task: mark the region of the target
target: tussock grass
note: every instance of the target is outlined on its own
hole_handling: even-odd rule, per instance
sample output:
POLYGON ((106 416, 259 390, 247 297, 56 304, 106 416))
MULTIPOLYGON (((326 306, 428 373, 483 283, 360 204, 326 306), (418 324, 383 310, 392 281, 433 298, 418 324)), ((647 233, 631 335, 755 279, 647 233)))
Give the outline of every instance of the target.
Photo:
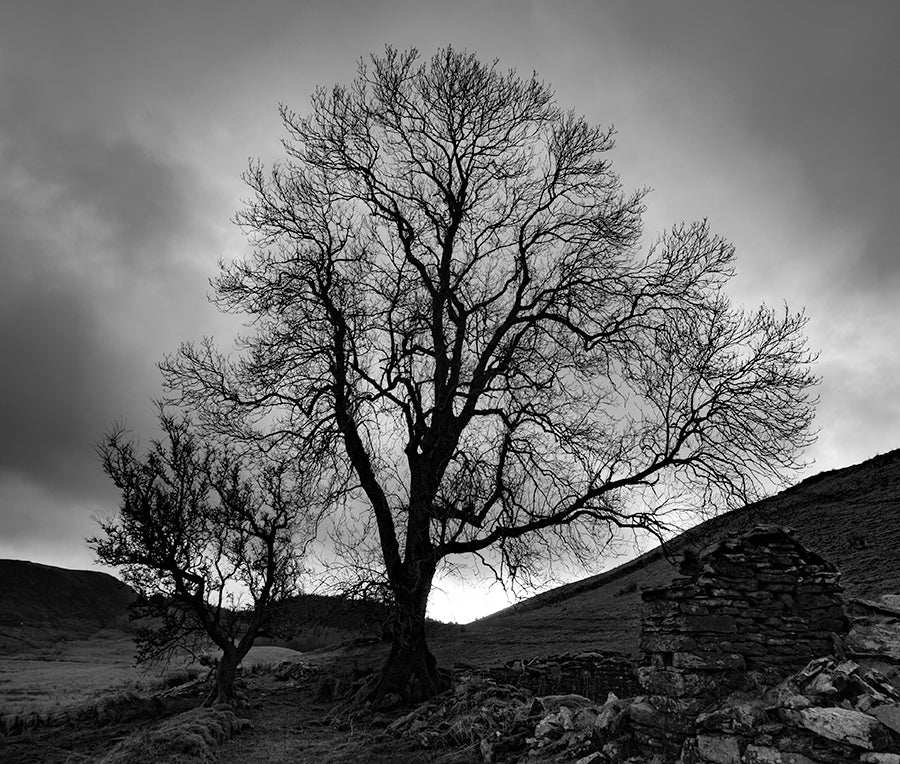
POLYGON ((97 764, 203 764, 216 761, 215 748, 242 730, 250 726, 249 721, 238 717, 230 707, 221 706, 212 708, 200 708, 189 711, 167 720, 151 730, 141 730, 133 733, 119 743, 105 756, 99 760, 97 764))
POLYGON ((108 694, 102 697, 73 704, 40 711, 33 710, 0 714, 0 734, 7 735, 18 734, 26 730, 46 726, 57 726, 76 723, 87 723, 101 725, 143 718, 151 718, 162 713, 164 704, 157 698, 147 696, 133 690, 126 690, 108 694))

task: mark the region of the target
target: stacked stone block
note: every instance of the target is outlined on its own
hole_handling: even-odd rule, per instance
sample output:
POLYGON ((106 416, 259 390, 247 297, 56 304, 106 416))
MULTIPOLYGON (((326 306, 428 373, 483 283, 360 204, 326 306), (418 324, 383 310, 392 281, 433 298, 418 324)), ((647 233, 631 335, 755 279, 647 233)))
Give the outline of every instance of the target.
POLYGON ((610 691, 620 698, 634 696, 640 691, 637 680, 636 664, 631 659, 615 653, 588 652, 575 655, 568 654, 526 661, 518 660, 511 661, 503 666, 490 668, 490 677, 502 684, 509 684, 528 690, 537 696, 553 694, 578 694, 597 701, 605 701, 610 691))
POLYGON ((822 558, 801 546, 785 529, 775 526, 760 526, 747 533, 731 535, 695 555, 686 556, 679 575, 668 587, 644 591, 639 682, 645 698, 631 708, 636 737, 648 751, 659 753, 664 760, 673 761, 686 737, 694 733, 697 715, 734 690, 773 684, 806 664, 812 657, 833 654, 838 638, 847 632, 838 570, 822 558))

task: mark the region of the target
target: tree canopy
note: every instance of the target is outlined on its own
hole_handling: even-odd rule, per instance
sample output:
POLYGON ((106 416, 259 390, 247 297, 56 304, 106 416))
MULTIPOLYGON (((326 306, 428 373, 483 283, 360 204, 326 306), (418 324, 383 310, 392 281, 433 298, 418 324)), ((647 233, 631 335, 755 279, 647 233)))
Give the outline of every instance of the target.
POLYGON ((375 695, 426 696, 443 685, 423 638, 425 604, 438 565, 463 554, 492 554, 502 576, 538 572, 556 554, 596 555, 626 528, 665 532, 667 511, 723 509, 750 500, 790 473, 813 436, 812 357, 803 334, 805 317, 786 308, 746 310, 732 306, 726 292, 736 253, 703 222, 677 225, 642 250, 643 192, 626 193, 611 166, 614 133, 558 106, 548 85, 447 47, 429 59, 391 48, 363 63, 351 85, 316 89, 306 115, 282 106, 285 157, 268 171, 254 161, 245 176, 252 196, 237 217, 253 245, 248 258, 222 264, 213 297, 222 308, 249 316, 251 329, 234 359, 220 352, 212 340, 185 345, 162 365, 170 388, 213 429, 232 438, 312 449, 349 490, 333 508, 366 507, 398 613, 393 653, 375 695))

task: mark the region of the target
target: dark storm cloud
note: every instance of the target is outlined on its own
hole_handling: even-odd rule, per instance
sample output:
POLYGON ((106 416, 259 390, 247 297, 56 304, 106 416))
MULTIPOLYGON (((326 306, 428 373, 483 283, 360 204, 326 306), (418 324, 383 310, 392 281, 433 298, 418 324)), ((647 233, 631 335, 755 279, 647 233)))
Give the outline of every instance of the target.
POLYGON ((900 154, 896 147, 897 124, 900 119, 900 94, 896 80, 900 65, 900 4, 891 1, 855 3, 814 1, 785 3, 772 0, 738 4, 696 0, 684 3, 615 3, 606 7, 618 25, 640 44, 648 61, 664 61, 692 72, 700 88, 714 83, 719 108, 737 115, 742 127, 755 142, 753 148, 763 161, 773 156, 796 163, 810 197, 817 201, 828 225, 853 228, 861 243, 846 262, 819 263, 821 270, 810 277, 841 278, 846 289, 888 293, 900 285, 900 249, 896 243, 895 223, 900 154))
MULTIPOLYGON (((0 445, 0 473, 15 473, 62 490, 70 490, 85 480, 85 456, 102 423, 101 415, 112 391, 126 376, 105 354, 100 346, 102 333, 90 306, 72 290, 43 278, 31 279, 14 278, 5 280, 0 290, 0 355, 5 369, 0 377, 0 400, 4 401, 0 445)), ((4 231, 0 231, 4 241, 8 241, 4 231)))
POLYGON ((103 483, 92 445, 111 422, 148 397, 157 385, 153 365, 160 353, 160 333, 176 318, 168 313, 186 270, 177 268, 180 254, 175 242, 184 237, 191 221, 185 193, 191 179, 165 157, 158 157, 126 133, 111 136, 100 130, 89 131, 62 103, 44 99, 27 72, 17 79, 8 71, 0 83, 0 98, 8 107, 0 117, 0 366, 0 402, 0 481, 17 476, 68 500, 96 495, 103 483), (133 323, 134 336, 124 339, 121 327, 133 323))

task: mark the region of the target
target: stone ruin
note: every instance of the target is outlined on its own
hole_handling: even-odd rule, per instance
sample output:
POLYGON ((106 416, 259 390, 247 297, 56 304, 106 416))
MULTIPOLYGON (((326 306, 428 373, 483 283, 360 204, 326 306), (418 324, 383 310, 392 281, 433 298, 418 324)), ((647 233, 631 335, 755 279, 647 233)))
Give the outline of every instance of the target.
POLYGON ((465 743, 478 748, 482 760, 496 764, 518 762, 571 762, 586 764, 900 764, 900 596, 886 595, 876 600, 854 600, 846 611, 836 568, 795 541, 784 528, 761 525, 744 534, 733 534, 697 553, 687 553, 671 586, 643 591, 644 609, 639 665, 619 656, 590 653, 508 664, 458 682, 455 689, 391 724, 389 733, 418 738, 424 747, 435 748, 464 729, 469 731, 465 743))
POLYGON ((686 554, 678 577, 667 587, 644 591, 639 681, 646 698, 632 707, 631 714, 637 740, 649 751, 657 752, 665 759, 674 759, 688 735, 694 732, 697 715, 715 701, 752 685, 771 686, 815 657, 833 655, 847 627, 838 570, 818 555, 804 548, 784 529, 774 526, 760 526, 743 535, 732 535, 696 554, 686 554))

